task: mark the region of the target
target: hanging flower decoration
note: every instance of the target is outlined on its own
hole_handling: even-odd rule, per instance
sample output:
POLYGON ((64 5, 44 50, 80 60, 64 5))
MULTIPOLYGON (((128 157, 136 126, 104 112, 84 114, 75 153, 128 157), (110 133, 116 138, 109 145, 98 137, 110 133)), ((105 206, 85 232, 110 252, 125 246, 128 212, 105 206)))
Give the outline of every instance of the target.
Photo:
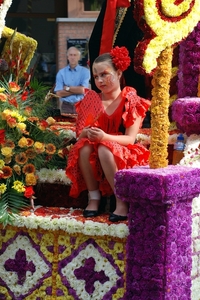
POLYGON ((111 58, 112 56, 112 61, 116 68, 122 71, 125 71, 127 69, 131 62, 131 60, 129 56, 129 53, 126 47, 119 47, 117 46, 110 51, 111 58))
POLYGON ((135 50, 134 62, 135 68, 138 73, 144 74, 146 73, 151 74, 157 66, 157 60, 161 52, 168 47, 178 43, 188 36, 188 35, 194 28, 200 19, 199 13, 200 9, 200 2, 197 0, 184 0, 179 2, 170 0, 145 0, 141 2, 136 0, 135 7, 134 16, 139 26, 144 31, 144 36, 143 41, 139 42, 135 50))

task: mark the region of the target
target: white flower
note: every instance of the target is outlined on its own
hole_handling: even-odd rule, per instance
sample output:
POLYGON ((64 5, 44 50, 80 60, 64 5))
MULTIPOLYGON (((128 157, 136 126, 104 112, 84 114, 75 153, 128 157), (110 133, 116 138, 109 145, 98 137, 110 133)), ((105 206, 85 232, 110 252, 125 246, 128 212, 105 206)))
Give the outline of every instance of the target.
POLYGON ((119 237, 120 238, 124 238, 128 236, 129 232, 128 226, 126 224, 122 223, 120 224, 111 224, 109 227, 109 231, 111 236, 119 237))

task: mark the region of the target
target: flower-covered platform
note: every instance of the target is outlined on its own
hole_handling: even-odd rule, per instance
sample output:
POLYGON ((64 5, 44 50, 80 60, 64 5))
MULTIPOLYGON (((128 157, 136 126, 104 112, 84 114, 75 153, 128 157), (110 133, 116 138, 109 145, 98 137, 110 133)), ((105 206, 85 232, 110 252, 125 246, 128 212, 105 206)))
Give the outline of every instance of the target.
POLYGON ((122 299, 125 291, 126 279, 126 240, 129 230, 126 222, 115 224, 108 222, 108 215, 103 214, 95 219, 91 219, 85 220, 82 215, 82 210, 51 207, 37 207, 34 212, 25 211, 15 219, 13 226, 0 227, 0 299, 12 300, 31 299, 94 299, 98 300, 103 299, 122 299))

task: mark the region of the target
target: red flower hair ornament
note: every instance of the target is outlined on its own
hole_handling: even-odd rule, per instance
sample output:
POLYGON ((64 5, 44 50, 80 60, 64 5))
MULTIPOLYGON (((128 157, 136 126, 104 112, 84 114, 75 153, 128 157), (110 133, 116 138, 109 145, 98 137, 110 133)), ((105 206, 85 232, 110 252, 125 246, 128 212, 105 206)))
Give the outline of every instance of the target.
POLYGON ((126 47, 119 47, 117 46, 111 50, 110 53, 112 60, 112 61, 116 68, 122 71, 122 72, 126 70, 130 64, 131 62, 131 60, 129 56, 129 53, 126 47))

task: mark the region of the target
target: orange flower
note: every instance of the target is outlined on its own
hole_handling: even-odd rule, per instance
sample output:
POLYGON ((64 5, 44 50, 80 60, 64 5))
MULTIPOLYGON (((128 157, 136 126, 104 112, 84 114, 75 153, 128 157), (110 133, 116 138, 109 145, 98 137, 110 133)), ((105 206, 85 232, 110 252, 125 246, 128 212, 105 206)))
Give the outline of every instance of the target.
POLYGON ((46 153, 49 154, 53 154, 57 151, 56 150, 55 144, 54 146, 52 143, 50 143, 45 146, 46 150, 46 153))
POLYGON ((2 168, 3 174, 2 178, 6 179, 11 177, 12 175, 12 168, 8 166, 5 166, 2 168))
POLYGON ((25 153, 27 157, 27 158, 32 159, 34 159, 36 156, 36 151, 32 148, 28 149, 25 151, 25 153))
POLYGON ((37 178, 34 173, 27 173, 25 177, 25 181, 27 186, 36 185, 37 183, 37 178))
POLYGON ((28 145, 26 146, 30 147, 33 146, 34 142, 35 141, 30 138, 27 138, 27 141, 28 145))
POLYGON ((7 140, 5 140, 2 146, 4 147, 8 147, 12 149, 16 148, 15 147, 15 145, 13 141, 9 139, 7 140))
POLYGON ((7 123, 10 128, 12 128, 16 127, 17 122, 15 118, 11 117, 8 117, 7 119, 7 123))
POLYGON ((15 82, 9 82, 9 84, 8 84, 11 91, 14 92, 18 92, 20 90, 20 86, 15 82))
POLYGON ((7 95, 3 93, 0 93, 0 101, 5 102, 7 101, 7 95))
POLYGON ((28 159, 25 153, 18 153, 20 154, 16 154, 15 159, 16 162, 21 165, 25 164, 28 160, 28 159))
POLYGON ((32 164, 27 164, 23 167, 22 172, 25 174, 30 173, 34 173, 36 170, 34 165, 32 164))
POLYGON ((28 121, 33 122, 37 122, 39 120, 38 117, 30 117, 29 116, 28 121))

